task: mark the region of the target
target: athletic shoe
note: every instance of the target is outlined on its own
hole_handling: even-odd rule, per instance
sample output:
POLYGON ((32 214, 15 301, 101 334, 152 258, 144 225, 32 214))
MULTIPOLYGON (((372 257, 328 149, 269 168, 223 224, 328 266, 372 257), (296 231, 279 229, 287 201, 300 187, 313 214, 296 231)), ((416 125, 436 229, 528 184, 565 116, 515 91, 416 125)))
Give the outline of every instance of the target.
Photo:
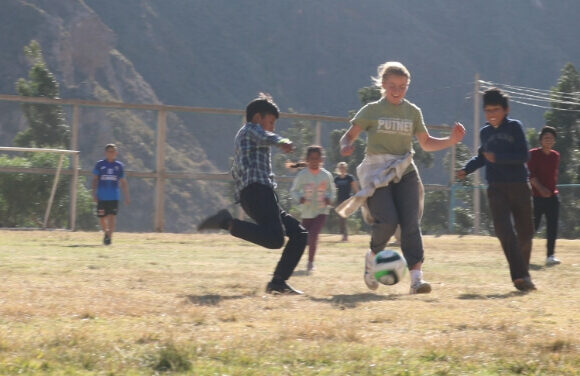
POLYGON ((365 283, 370 290, 375 290, 379 287, 379 283, 375 278, 373 272, 373 268, 375 261, 375 254, 370 249, 365 256, 365 260, 364 279, 365 283))
POLYGON ((103 241, 104 246, 105 245, 110 245, 111 243, 111 239, 109 235, 105 233, 103 241))
POLYGON ((211 230, 217 230, 219 229, 228 230, 230 225, 233 218, 229 211, 226 209, 222 209, 216 214, 205 219, 202 223, 198 225, 198 231, 211 230))
POLYGON ((315 270, 315 267, 313 262, 308 262, 307 267, 307 272, 309 273, 315 270))
POLYGON ((553 255, 549 256, 548 256, 546 260, 546 266, 551 266, 561 264, 561 260, 558 259, 553 255))
POLYGON ((431 285, 427 282, 421 279, 419 279, 411 283, 410 292, 410 294, 426 294, 431 292, 431 285))
POLYGON ((536 290, 535 284, 531 281, 530 277, 525 277, 523 278, 517 279, 513 281, 515 287, 520 291, 527 291, 536 290))
POLYGON ((301 295, 304 293, 303 292, 294 288, 285 282, 286 281, 279 282, 272 281, 268 283, 266 288, 266 292, 271 294, 296 295, 301 295))

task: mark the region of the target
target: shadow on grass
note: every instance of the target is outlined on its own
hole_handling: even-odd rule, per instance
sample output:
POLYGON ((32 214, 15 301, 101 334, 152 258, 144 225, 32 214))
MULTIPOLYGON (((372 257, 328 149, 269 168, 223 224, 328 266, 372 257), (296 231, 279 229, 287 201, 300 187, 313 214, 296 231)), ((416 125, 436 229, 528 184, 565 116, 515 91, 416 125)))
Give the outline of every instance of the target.
POLYGON ((458 299, 463 300, 476 300, 499 299, 504 299, 527 294, 529 292, 511 291, 512 292, 501 294, 485 294, 487 295, 479 294, 473 294, 467 293, 459 295, 458 299))
POLYGON ((101 248, 104 246, 101 244, 97 244, 99 245, 93 244, 73 244, 69 245, 65 245, 64 247, 76 248, 80 247, 85 248, 101 248))
POLYGON ((536 271, 546 269, 546 267, 544 265, 530 264, 529 267, 530 270, 532 270, 536 271))
POLYGON ((381 301, 390 301, 397 300, 402 296, 396 294, 384 295, 380 295, 369 293, 361 293, 357 294, 353 294, 349 295, 346 294, 334 295, 328 298, 323 298, 309 297, 312 301, 316 302, 327 303, 340 309, 355 308, 361 303, 381 301))
POLYGON ((249 295, 238 295, 224 296, 216 294, 208 294, 204 295, 186 295, 184 296, 187 302, 193 304, 203 306, 215 306, 219 305, 223 301, 228 300, 241 299, 249 297, 249 295))

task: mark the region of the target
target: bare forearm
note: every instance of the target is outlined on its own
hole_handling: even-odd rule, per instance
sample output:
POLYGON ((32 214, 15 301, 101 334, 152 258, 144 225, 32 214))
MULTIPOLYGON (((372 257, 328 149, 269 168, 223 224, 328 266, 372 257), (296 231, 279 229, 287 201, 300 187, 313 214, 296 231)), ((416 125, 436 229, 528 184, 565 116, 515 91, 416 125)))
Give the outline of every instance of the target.
POLYGON ((456 122, 453 128, 449 137, 441 138, 433 137, 427 132, 417 134, 417 138, 421 146, 425 151, 430 152, 442 150, 450 147, 461 141, 465 134, 465 129, 461 123, 456 122))
POLYGON ((92 191, 93 197, 96 197, 97 194, 98 178, 93 178, 92 183, 92 191))
POLYGON ((121 186, 125 200, 129 200, 129 193, 128 184, 126 180, 124 178, 121 182, 121 186))
POLYGON ((453 140, 448 137, 443 138, 429 137, 421 146, 423 150, 429 152, 433 152, 445 149, 450 147, 455 144, 454 140, 453 140))
POLYGON ((341 138, 340 141, 340 151, 342 156, 347 156, 351 155, 354 150, 353 143, 356 139, 362 130, 359 126, 353 124, 341 138))

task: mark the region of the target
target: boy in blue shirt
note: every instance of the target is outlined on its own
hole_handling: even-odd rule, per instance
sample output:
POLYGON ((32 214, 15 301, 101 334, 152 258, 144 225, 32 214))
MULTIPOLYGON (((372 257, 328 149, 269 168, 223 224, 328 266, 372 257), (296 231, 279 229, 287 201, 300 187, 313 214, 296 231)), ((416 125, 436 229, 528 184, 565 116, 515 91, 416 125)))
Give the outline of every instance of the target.
POLYGON ((497 88, 493 88, 484 92, 483 97, 484 110, 487 123, 480 131, 481 145, 476 156, 472 157, 461 170, 457 171, 457 177, 461 179, 481 167, 486 167, 485 175, 488 183, 487 195, 490 209, 492 214, 495 232, 500 242, 509 265, 511 278, 516 288, 521 291, 536 290, 535 286, 531 280, 529 272, 529 266, 534 230, 532 217, 532 198, 526 163, 529 157, 529 150, 522 123, 508 117, 509 108, 507 95, 497 88))
POLYGON ((97 204, 97 213, 104 235, 103 244, 110 245, 112 241, 112 236, 115 226, 115 221, 118 210, 118 203, 120 199, 119 185, 122 188, 125 204, 128 205, 130 201, 127 182, 124 176, 124 168, 122 163, 116 160, 117 152, 117 147, 113 144, 108 144, 105 148, 105 154, 106 158, 97 162, 93 170, 92 190, 93 194, 93 199, 97 204))
POLYGON ((293 152, 293 145, 291 141, 274 133, 275 123, 279 116, 278 108, 270 96, 261 93, 257 98, 251 101, 246 108, 246 124, 242 126, 235 137, 234 146, 234 159, 232 169, 232 174, 235 185, 235 200, 239 202, 246 213, 255 223, 234 219, 228 210, 224 209, 204 220, 198 227, 199 231, 220 229, 227 230, 234 236, 271 249, 280 249, 284 244, 284 235, 289 238, 274 272, 272 280, 267 284, 266 292, 274 294, 303 294, 286 283, 298 264, 306 246, 308 234, 305 228, 301 226, 300 222, 282 209, 279 204, 271 169, 270 146, 276 146, 286 153, 293 152))

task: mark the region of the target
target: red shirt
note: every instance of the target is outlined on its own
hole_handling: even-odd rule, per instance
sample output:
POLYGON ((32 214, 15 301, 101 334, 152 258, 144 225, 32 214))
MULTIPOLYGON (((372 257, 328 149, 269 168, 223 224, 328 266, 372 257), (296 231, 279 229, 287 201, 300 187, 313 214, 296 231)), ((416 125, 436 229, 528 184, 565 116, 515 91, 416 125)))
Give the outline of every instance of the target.
MULTIPOLYGON (((527 163, 530 179, 535 178, 544 186, 552 192, 552 196, 558 194, 558 191, 556 187, 560 155, 557 151, 551 149, 549 154, 545 154, 541 147, 530 149, 530 158, 527 163)), ((542 197, 536 189, 532 184, 533 195, 536 197, 542 197)))

